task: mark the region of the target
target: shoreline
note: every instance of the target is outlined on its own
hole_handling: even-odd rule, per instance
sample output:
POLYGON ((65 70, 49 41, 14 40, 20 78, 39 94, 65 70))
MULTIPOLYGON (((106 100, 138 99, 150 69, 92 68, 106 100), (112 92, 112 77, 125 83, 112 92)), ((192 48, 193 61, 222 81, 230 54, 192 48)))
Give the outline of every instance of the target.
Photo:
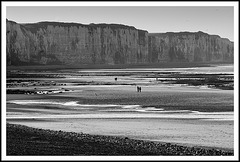
POLYGON ((156 142, 145 140, 141 140, 131 139, 127 137, 112 136, 100 135, 93 135, 82 133, 60 131, 56 131, 48 129, 43 129, 35 128, 17 124, 13 124, 7 123, 7 155, 76 155, 80 156, 99 155, 148 155, 177 156, 233 156, 233 151, 228 151, 226 150, 208 147, 194 147, 184 146, 179 144, 163 142, 156 142))
POLYGON ((208 62, 204 63, 200 62, 162 62, 164 63, 144 64, 118 64, 114 65, 106 64, 93 64, 73 65, 33 65, 13 66, 6 66, 6 69, 9 70, 52 70, 71 69, 115 69, 134 68, 182 68, 201 67, 207 67, 219 65, 225 65, 234 64, 231 62, 208 62))

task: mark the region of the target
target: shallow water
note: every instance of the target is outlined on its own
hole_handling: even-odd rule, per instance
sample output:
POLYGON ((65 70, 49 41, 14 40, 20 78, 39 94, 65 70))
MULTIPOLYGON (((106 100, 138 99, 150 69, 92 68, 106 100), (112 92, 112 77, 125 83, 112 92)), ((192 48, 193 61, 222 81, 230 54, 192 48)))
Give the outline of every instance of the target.
POLYGON ((213 74, 222 73, 229 74, 233 74, 234 70, 234 66, 231 64, 227 65, 223 65, 217 66, 219 65, 208 67, 201 67, 183 68, 135 68, 117 69, 110 69, 86 70, 80 70, 77 72, 87 72, 85 73, 92 72, 97 72, 95 73, 104 72, 141 72, 173 72, 190 73, 196 73, 213 74))
MULTIPOLYGON (((153 118, 166 119, 164 118, 171 119, 188 119, 211 120, 227 120, 234 121, 234 112, 203 112, 187 110, 165 110, 164 107, 160 108, 152 107, 143 107, 140 105, 124 105, 102 104, 79 104, 78 101, 59 102, 52 100, 12 100, 7 102, 12 104, 23 105, 31 106, 33 108, 28 108, 33 111, 37 111, 37 114, 32 113, 30 114, 22 113, 18 113, 18 116, 14 113, 9 112, 7 118, 7 119, 11 119, 18 118, 18 119, 25 118, 58 118, 99 118, 103 119, 112 118, 153 118), (51 114, 53 108, 63 109, 67 109, 69 114, 67 115, 65 111, 56 115, 51 114), (37 110, 34 109, 35 106, 39 106, 37 110), (47 110, 49 114, 45 115, 47 110), (40 114, 42 110, 44 113, 40 114), (71 112, 72 110, 74 113, 73 115, 71 112)), ((18 111, 25 110, 26 108, 18 108, 18 111)))

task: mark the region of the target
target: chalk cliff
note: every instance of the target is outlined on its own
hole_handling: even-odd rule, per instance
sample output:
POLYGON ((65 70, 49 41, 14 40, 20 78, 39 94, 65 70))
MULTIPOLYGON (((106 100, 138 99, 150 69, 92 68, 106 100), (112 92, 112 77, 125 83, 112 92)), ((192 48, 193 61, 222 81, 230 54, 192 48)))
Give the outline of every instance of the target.
POLYGON ((46 22, 42 22, 31 24, 19 24, 15 22, 7 20, 7 50, 7 65, 43 64, 101 64, 124 64, 149 63, 167 61, 173 61, 206 62, 204 61, 212 62, 233 61, 233 43, 226 39, 221 38, 218 36, 212 36, 205 33, 197 32, 199 33, 175 33, 151 34, 144 30, 139 30, 134 27, 117 24, 91 24, 87 25, 74 23, 46 22))
POLYGON ((54 63, 65 64, 114 64, 145 63, 147 62, 148 48, 148 35, 147 31, 139 30, 133 27, 115 24, 93 24, 87 25, 72 23, 43 22, 32 24, 19 24, 9 21, 7 23, 7 60, 8 64, 29 63, 50 64, 54 63))
POLYGON ((172 61, 196 62, 233 62, 234 47, 232 42, 227 39, 221 38, 216 35, 210 35, 206 33, 200 32, 193 33, 187 32, 181 32, 177 33, 169 32, 167 33, 163 33, 155 34, 151 33, 148 38, 149 42, 148 41, 149 53, 149 61, 153 62, 172 61))

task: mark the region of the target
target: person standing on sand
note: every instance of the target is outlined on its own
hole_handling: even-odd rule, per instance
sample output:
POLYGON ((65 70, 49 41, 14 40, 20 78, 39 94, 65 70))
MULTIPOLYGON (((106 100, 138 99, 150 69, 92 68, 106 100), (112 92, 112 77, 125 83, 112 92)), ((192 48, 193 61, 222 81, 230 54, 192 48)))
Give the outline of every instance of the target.
POLYGON ((141 92, 141 87, 137 86, 137 92, 141 92))

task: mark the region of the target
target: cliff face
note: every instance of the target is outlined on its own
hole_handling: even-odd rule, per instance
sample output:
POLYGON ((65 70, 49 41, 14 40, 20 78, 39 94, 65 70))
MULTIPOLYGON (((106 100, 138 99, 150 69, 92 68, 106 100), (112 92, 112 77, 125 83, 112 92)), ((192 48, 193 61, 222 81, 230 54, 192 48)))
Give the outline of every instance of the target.
POLYGON ((9 65, 14 64, 32 62, 30 63, 50 64, 54 63, 67 64, 114 64, 145 63, 147 62, 148 48, 148 33, 142 30, 138 30, 133 27, 114 24, 94 24, 86 25, 70 23, 43 22, 35 24, 26 24, 22 25, 8 21, 7 24, 7 61, 9 65))
POLYGON ((227 39, 220 38, 219 36, 213 35, 209 35, 205 33, 201 32, 194 33, 186 32, 181 32, 179 33, 171 33, 153 34, 149 34, 149 58, 148 56, 150 62, 175 61, 194 62, 233 62, 233 58, 234 50, 233 42, 231 42, 227 39))
POLYGON ((7 65, 41 64, 121 64, 144 63, 149 63, 167 61, 187 61, 191 62, 196 61, 201 62, 208 61, 212 61, 216 62, 221 61, 233 61, 233 43, 226 39, 223 39, 217 36, 211 36, 204 33, 179 33, 150 34, 146 31, 137 29, 133 27, 129 26, 114 24, 93 24, 87 25, 71 23, 44 22, 32 24, 19 24, 7 20, 7 65))

